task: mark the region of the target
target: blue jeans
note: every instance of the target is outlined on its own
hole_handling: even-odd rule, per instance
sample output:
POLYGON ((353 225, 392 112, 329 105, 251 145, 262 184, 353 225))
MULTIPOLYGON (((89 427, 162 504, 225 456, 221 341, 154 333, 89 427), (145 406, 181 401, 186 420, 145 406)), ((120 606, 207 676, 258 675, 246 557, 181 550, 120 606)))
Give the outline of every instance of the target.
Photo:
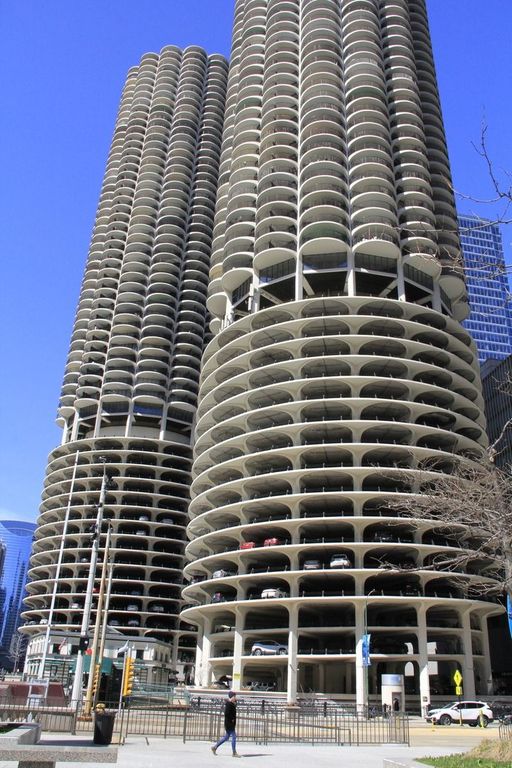
POLYGON ((236 733, 235 729, 228 731, 226 731, 225 735, 220 739, 218 741, 215 745, 215 750, 221 745, 226 742, 231 738, 232 748, 233 753, 237 752, 236 751, 236 733))

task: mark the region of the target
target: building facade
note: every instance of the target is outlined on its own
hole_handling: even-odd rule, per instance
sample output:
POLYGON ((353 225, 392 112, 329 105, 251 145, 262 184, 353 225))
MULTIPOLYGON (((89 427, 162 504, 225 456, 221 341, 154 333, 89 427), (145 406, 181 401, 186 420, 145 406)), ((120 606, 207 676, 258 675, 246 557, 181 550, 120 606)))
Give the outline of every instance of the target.
POLYGON ((453 695, 453 672, 462 670, 466 698, 492 691, 487 617, 504 610, 476 588, 491 563, 475 560, 455 576, 438 563, 457 546, 455 532, 435 519, 415 519, 397 509, 396 501, 421 492, 426 472, 451 470, 454 455, 467 460, 482 455, 487 443, 476 352, 471 336, 460 324, 468 311, 447 153, 424 0, 236 0, 208 301, 214 335, 204 354, 197 422, 190 520, 184 618, 199 624, 196 682, 202 686, 230 674, 235 689, 258 679, 285 693, 292 703, 300 691, 314 690, 356 701, 358 708, 378 699, 381 673, 404 673, 407 697, 425 707, 433 694, 453 695), (369 634, 371 667, 364 648, 369 634))
POLYGON ((488 359, 502 360, 512 354, 512 312, 508 274, 505 264, 501 231, 496 223, 479 217, 460 214, 458 218, 463 259, 465 270, 470 313, 463 326, 470 331, 477 345, 479 358, 481 363, 488 359))
POLYGON ((482 385, 485 407, 485 412, 487 424, 487 432, 490 443, 494 448, 496 466, 511 472, 512 463, 512 354, 502 360, 487 359, 481 368, 482 385))
MULTIPOLYGON (((120 105, 77 310, 58 413, 63 440, 49 458, 31 562, 24 630, 35 639, 50 621, 52 630, 80 633, 90 565, 91 534, 96 522, 104 464, 110 481, 104 502, 103 516, 112 526, 113 579, 108 622, 121 634, 155 639, 173 645, 172 668, 193 654, 193 627, 179 621, 191 460, 191 429, 195 412, 206 319, 205 306, 228 63, 222 57, 193 46, 182 51, 170 45, 159 54, 145 54, 139 65, 129 71, 120 105), (60 570, 57 565, 67 515, 69 519, 60 570), (55 611, 49 615, 55 590, 55 611)), ((97 577, 106 540, 103 528, 97 577)))
POLYGON ((17 655, 16 640, 18 628, 22 622, 21 615, 23 598, 25 594, 28 564, 35 528, 35 524, 22 521, 8 520, 1 520, 0 525, 0 571, 1 575, 0 582, 0 665, 8 669, 12 669, 17 655))

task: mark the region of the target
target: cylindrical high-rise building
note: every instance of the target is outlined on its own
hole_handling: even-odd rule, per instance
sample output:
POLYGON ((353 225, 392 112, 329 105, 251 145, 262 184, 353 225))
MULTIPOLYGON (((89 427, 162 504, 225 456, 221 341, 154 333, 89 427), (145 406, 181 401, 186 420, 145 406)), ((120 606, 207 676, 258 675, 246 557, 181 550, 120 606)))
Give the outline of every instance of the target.
POLYGON ((80 632, 89 569, 91 532, 96 521, 104 461, 114 483, 107 491, 103 517, 112 523, 113 580, 108 624, 123 633, 174 642, 174 662, 192 655, 195 644, 191 626, 180 625, 179 617, 191 463, 191 428, 194 418, 206 324, 206 300, 228 66, 222 55, 209 56, 197 46, 183 50, 170 46, 155 54, 147 54, 128 74, 121 101, 78 306, 59 408, 62 442, 49 457, 43 497, 30 567, 25 631, 37 635, 49 619, 54 629, 80 632), (68 505, 69 519, 60 573, 57 566, 68 505), (54 615, 49 614, 56 578, 57 589, 54 615), (79 462, 72 482, 76 455, 79 462))
POLYGON ((196 681, 203 686, 223 674, 232 675, 234 689, 256 680, 286 692, 291 703, 299 690, 312 690, 354 698, 359 707, 378 695, 381 673, 403 673, 410 702, 429 703, 431 694, 453 695, 453 672, 462 670, 466 699, 489 691, 491 675, 486 617, 502 609, 477 588, 490 562, 476 559, 454 573, 443 569, 440 559, 458 549, 457 532, 437 519, 416 519, 397 511, 396 500, 420 491, 420 474, 436 460, 436 471, 450 471, 454 457, 481 457, 486 441, 475 345, 459 323, 467 313, 450 173, 424 0, 237 0, 221 159, 208 305, 216 335, 205 351, 197 417, 194 474, 190 512, 186 599, 195 602, 183 615, 200 626, 196 681), (365 637, 370 634, 371 668, 366 667, 365 637))

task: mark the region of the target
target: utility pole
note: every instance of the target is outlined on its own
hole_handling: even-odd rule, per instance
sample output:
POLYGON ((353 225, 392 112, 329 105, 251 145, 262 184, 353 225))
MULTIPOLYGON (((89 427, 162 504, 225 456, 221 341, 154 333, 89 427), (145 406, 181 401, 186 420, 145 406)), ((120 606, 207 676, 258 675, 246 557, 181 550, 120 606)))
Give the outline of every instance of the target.
MULTIPOLYGON (((99 663, 102 664, 103 660, 106 640, 106 636, 108 624, 107 623, 113 576, 113 565, 109 560, 108 567, 109 574, 108 577, 107 590, 104 608, 104 615, 100 641, 100 645, 98 653, 99 663)), ((94 693, 92 704, 93 709, 96 705, 99 693, 99 685, 94 693)))
MULTIPOLYGON (((109 521, 108 523, 107 533, 100 580, 100 585, 96 613, 96 619, 90 658, 90 668, 87 689, 84 704, 84 713, 86 716, 90 715, 93 696, 93 689, 96 666, 98 662, 98 647, 100 636, 100 632, 103 616, 103 607, 107 572, 107 568, 109 557, 110 542, 112 527, 109 521)), ((98 687, 101 674, 102 657, 99 658, 100 667, 100 672, 98 678, 98 687)), ((104 618, 106 623, 106 615, 104 618)))
MULTIPOLYGON (((103 511, 108 481, 106 470, 106 461, 105 457, 98 458, 103 464, 103 474, 99 501, 97 509, 97 514, 91 554, 91 560, 85 599, 81 629, 80 633, 82 638, 88 636, 96 571, 103 518, 103 511)), ((72 691, 71 700, 77 704, 82 698, 83 670, 83 652, 80 648, 77 654, 75 672, 72 691)), ((90 668, 90 675, 94 671, 90 668)))

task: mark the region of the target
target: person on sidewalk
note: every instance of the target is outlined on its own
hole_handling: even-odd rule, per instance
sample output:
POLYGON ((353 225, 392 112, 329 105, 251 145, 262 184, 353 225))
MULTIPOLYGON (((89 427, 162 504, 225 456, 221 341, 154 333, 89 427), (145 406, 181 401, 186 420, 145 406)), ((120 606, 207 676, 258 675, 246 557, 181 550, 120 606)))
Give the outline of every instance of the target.
POLYGON ((230 739, 231 739, 233 757, 240 757, 236 750, 236 694, 233 690, 228 693, 228 699, 225 705, 224 712, 224 717, 225 735, 219 739, 215 745, 211 747, 212 754, 216 755, 218 747, 230 739))

